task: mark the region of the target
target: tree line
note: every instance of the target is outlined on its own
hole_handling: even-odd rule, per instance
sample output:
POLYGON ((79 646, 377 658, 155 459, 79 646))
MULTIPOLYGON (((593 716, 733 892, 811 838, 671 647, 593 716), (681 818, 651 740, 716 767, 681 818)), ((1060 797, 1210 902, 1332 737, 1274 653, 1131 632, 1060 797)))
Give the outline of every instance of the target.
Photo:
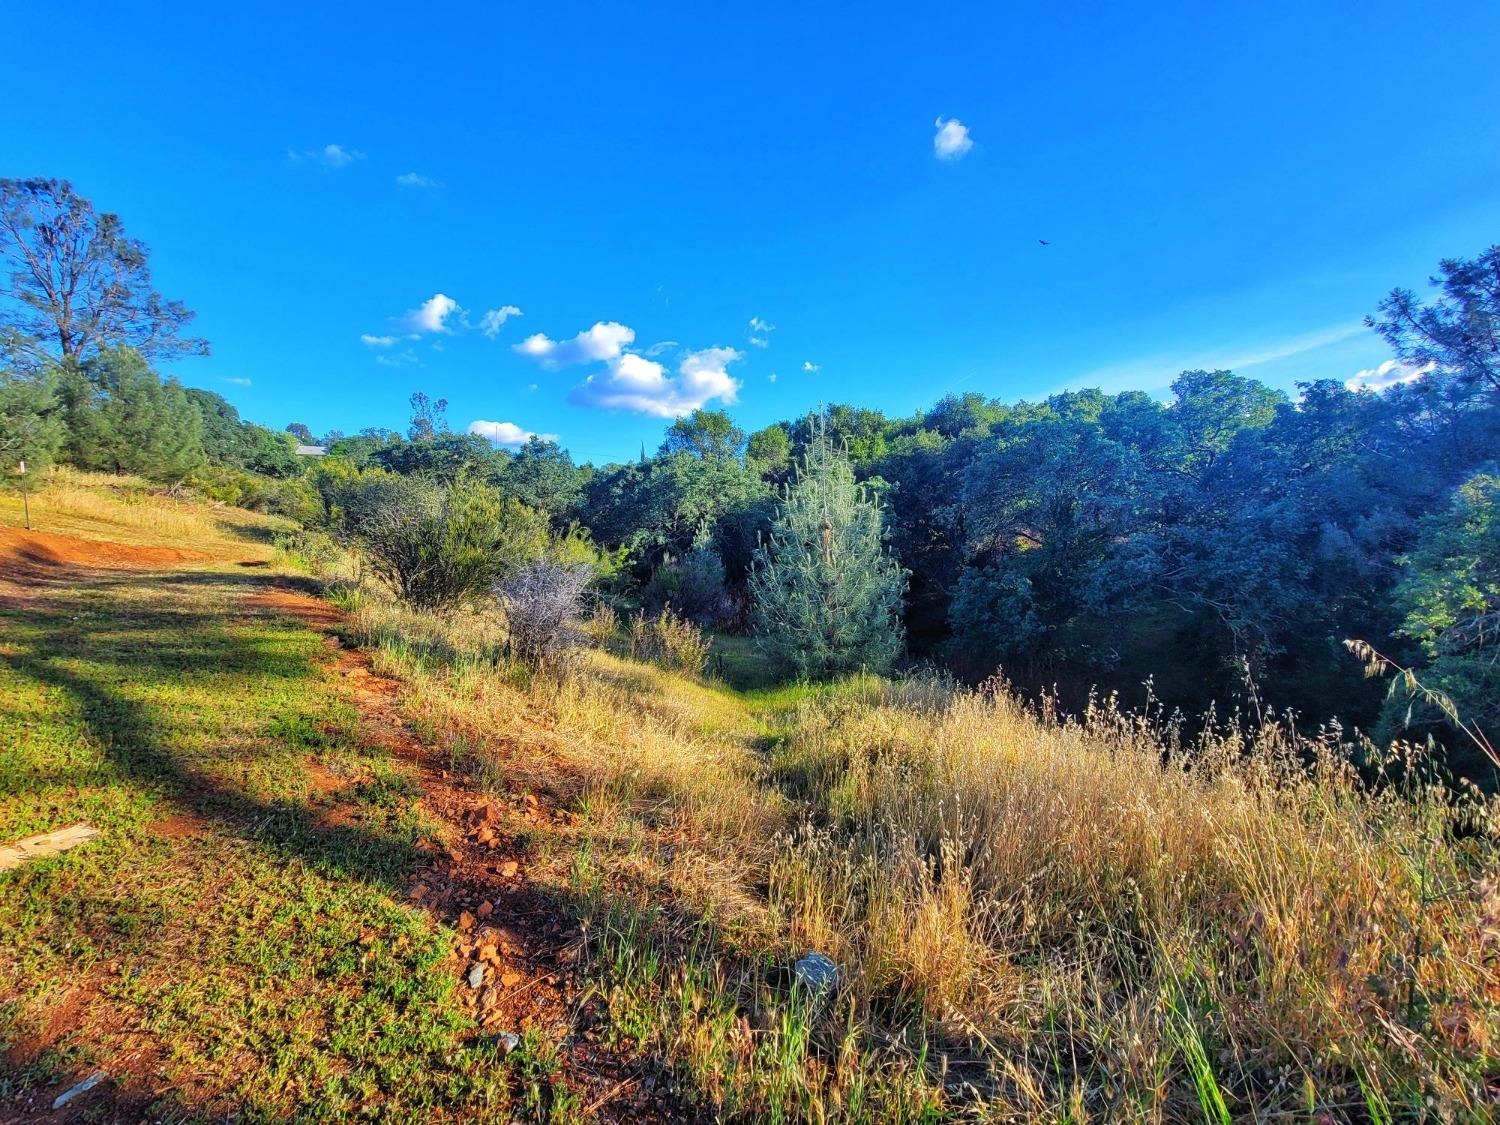
POLYGON ((223 397, 160 378, 151 362, 205 348, 183 335, 192 314, 151 289, 145 251, 59 181, 0 181, 0 235, 9 267, 0 387, 0 469, 25 457, 194 484, 209 495, 261 504, 350 535, 349 513, 397 481, 427 490, 413 510, 441 512, 466 490, 486 489, 484 502, 463 501, 480 554, 505 550, 474 521, 563 544, 591 561, 602 596, 655 614, 668 607, 709 628, 758 632, 789 675, 931 661, 973 680, 1001 671, 1015 683, 1080 706, 1093 689, 1196 716, 1212 705, 1290 709, 1303 717, 1419 734, 1442 723, 1432 709, 1390 702, 1344 647, 1353 638, 1414 669, 1482 725, 1500 728, 1500 525, 1496 513, 1500 451, 1500 248, 1442 263, 1431 298, 1396 289, 1368 320, 1413 377, 1376 393, 1321 379, 1287 394, 1229 371, 1183 371, 1164 400, 1139 392, 1074 391, 1014 404, 970 392, 905 418, 842 403, 747 434, 725 412, 701 410, 670 424, 657 450, 608 466, 579 465, 557 444, 535 438, 514 452, 448 428, 443 400, 414 394, 409 429, 323 434, 328 455, 311 465, 293 451, 316 436, 296 422, 280 433, 244 421, 223 397), (115 277, 90 291, 80 278, 115 277))

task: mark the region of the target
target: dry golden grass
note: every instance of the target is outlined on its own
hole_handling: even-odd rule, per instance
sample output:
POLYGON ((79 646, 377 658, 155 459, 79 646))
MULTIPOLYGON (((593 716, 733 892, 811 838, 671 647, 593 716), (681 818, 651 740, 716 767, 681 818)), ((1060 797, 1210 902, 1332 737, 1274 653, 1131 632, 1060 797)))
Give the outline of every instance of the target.
POLYGON ((1039 713, 1003 691, 971 692, 931 678, 894 685, 865 677, 828 688, 785 688, 747 696, 597 650, 582 652, 564 677, 534 677, 502 657, 499 621, 483 613, 447 621, 412 616, 363 597, 352 620, 357 637, 410 686, 412 711, 465 763, 500 784, 542 782, 579 815, 575 826, 537 844, 540 867, 594 924, 596 964, 617 1026, 658 1047, 725 1116, 759 1120, 1373 1120, 1489 1120, 1500 1083, 1500 898, 1491 806, 1437 786, 1368 784, 1335 739, 1304 739, 1282 727, 1214 732, 1185 747, 1148 724, 1100 707, 1074 722, 1039 713), (843 969, 838 994, 814 1005, 787 986, 786 965, 808 948, 828 952, 843 969))
MULTIPOLYGON (((290 521, 233 508, 165 495, 159 487, 135 477, 77 471, 64 467, 53 467, 30 496, 31 524, 35 530, 87 539, 97 539, 143 546, 182 548, 208 552, 225 559, 264 561, 272 558, 275 534, 293 529, 290 521)), ((0 525, 23 527, 22 495, 14 490, 0 491, 0 525)))
POLYGON ((803 707, 780 754, 812 809, 804 837, 773 864, 771 892, 785 926, 845 964, 861 1005, 889 1020, 918 1011, 940 1037, 989 1064, 992 1113, 1061 1119, 1085 1109, 1111 1119, 1324 1112, 1339 1117, 1416 1113, 1428 1098, 1452 1115, 1482 1119, 1492 1111, 1497 1023, 1496 909, 1489 809, 1437 789, 1370 791, 1335 742, 1299 739, 1281 728, 1215 734, 1171 755, 1151 728, 1102 709, 1075 723, 1041 717, 1004 692, 953 692, 939 707, 892 689, 803 707))

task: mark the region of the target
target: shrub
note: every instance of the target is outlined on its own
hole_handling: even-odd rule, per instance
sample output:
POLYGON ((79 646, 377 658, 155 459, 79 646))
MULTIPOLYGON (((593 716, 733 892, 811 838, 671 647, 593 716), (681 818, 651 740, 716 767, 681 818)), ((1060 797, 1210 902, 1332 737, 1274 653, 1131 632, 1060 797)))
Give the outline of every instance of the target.
POLYGON ((482 596, 517 567, 540 556, 546 545, 546 519, 484 484, 464 479, 446 487, 418 479, 388 478, 381 482, 378 497, 356 496, 368 513, 354 518, 352 533, 373 571, 412 608, 441 612, 482 596))
POLYGON ((339 562, 340 551, 337 545, 326 533, 311 529, 303 529, 290 533, 278 535, 274 541, 277 562, 303 570, 316 577, 322 577, 331 572, 339 562))
POLYGON ((706 525, 700 527, 691 550, 680 560, 669 558, 657 568, 643 595, 643 600, 648 607, 658 611, 673 605, 684 618, 706 627, 713 627, 729 616, 729 602, 724 564, 706 525))
POLYGON ((582 564, 545 559, 523 564, 504 579, 499 588, 509 631, 509 647, 515 657, 534 667, 542 667, 553 663, 580 638, 581 632, 573 625, 583 611, 584 597, 591 575, 590 567, 582 564))
POLYGON ((631 653, 633 657, 651 661, 671 670, 690 676, 700 676, 706 663, 711 641, 697 625, 676 613, 669 607, 650 619, 640 610, 630 621, 631 653))

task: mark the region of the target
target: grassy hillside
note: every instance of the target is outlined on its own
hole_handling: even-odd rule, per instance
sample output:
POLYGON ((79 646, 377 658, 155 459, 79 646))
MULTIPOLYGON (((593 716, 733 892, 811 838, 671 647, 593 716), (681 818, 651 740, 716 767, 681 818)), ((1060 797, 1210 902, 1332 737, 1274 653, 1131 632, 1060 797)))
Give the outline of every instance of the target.
POLYGON ((973 693, 936 678, 740 691, 691 682, 600 649, 583 654, 565 679, 535 680, 498 658, 495 626, 482 618, 437 625, 366 599, 351 617, 352 636, 405 683, 429 736, 498 790, 540 776, 578 819, 531 841, 540 872, 589 922, 594 980, 608 998, 615 1031, 659 1054, 714 1112, 751 1119, 1221 1120, 1280 1115, 1389 1121, 1437 1107, 1456 1119, 1485 1120, 1495 1105, 1500 905, 1488 808, 1478 796, 1412 783, 1369 788, 1335 734, 1309 741, 1282 727, 1222 728, 1193 744, 1101 705, 1075 722, 1035 712, 1001 689, 973 693), (788 967, 810 949, 828 953, 842 969, 839 988, 817 999, 792 985, 788 967))
MULTIPOLYGON (((207 505, 188 499, 176 499, 138 478, 55 467, 49 472, 42 487, 29 496, 33 527, 40 532, 80 537, 90 540, 206 552, 222 560, 268 560, 274 537, 295 527, 290 521, 221 505, 207 505)), ((23 528, 23 503, 19 491, 0 489, 0 527, 23 528)))
POLYGON ((89 1112, 171 1119, 447 1119, 1026 1120, 1489 1120, 1500 1094, 1500 907, 1491 808, 1477 796, 1413 782, 1367 786, 1335 733, 1311 741, 1278 727, 1218 729, 1194 743, 1103 706, 1069 721, 1025 707, 1003 689, 974 693, 937 678, 776 687, 741 641, 718 640, 720 680, 699 681, 636 660, 602 617, 564 675, 539 676, 505 658, 497 614, 410 615, 368 588, 335 582, 314 602, 272 520, 152 497, 138 484, 61 474, 33 508, 34 522, 69 539, 53 559, 0 567, 0 842, 85 819, 104 832, 94 843, 0 876, 0 1117, 22 1116, 95 1067, 111 1075, 110 1099, 89 1112), (792 965, 811 949, 832 957, 840 977, 821 993, 797 984, 792 965), (195 551, 169 563, 129 548, 195 551))

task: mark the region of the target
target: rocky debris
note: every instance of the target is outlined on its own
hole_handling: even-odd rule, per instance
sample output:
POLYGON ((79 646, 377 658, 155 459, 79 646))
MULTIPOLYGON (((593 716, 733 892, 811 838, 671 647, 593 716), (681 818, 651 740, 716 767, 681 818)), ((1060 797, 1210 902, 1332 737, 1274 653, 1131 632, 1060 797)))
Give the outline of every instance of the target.
POLYGON ((482 962, 475 962, 471 967, 467 975, 467 982, 470 988, 474 989, 478 989, 484 984, 486 972, 486 965, 482 962))

